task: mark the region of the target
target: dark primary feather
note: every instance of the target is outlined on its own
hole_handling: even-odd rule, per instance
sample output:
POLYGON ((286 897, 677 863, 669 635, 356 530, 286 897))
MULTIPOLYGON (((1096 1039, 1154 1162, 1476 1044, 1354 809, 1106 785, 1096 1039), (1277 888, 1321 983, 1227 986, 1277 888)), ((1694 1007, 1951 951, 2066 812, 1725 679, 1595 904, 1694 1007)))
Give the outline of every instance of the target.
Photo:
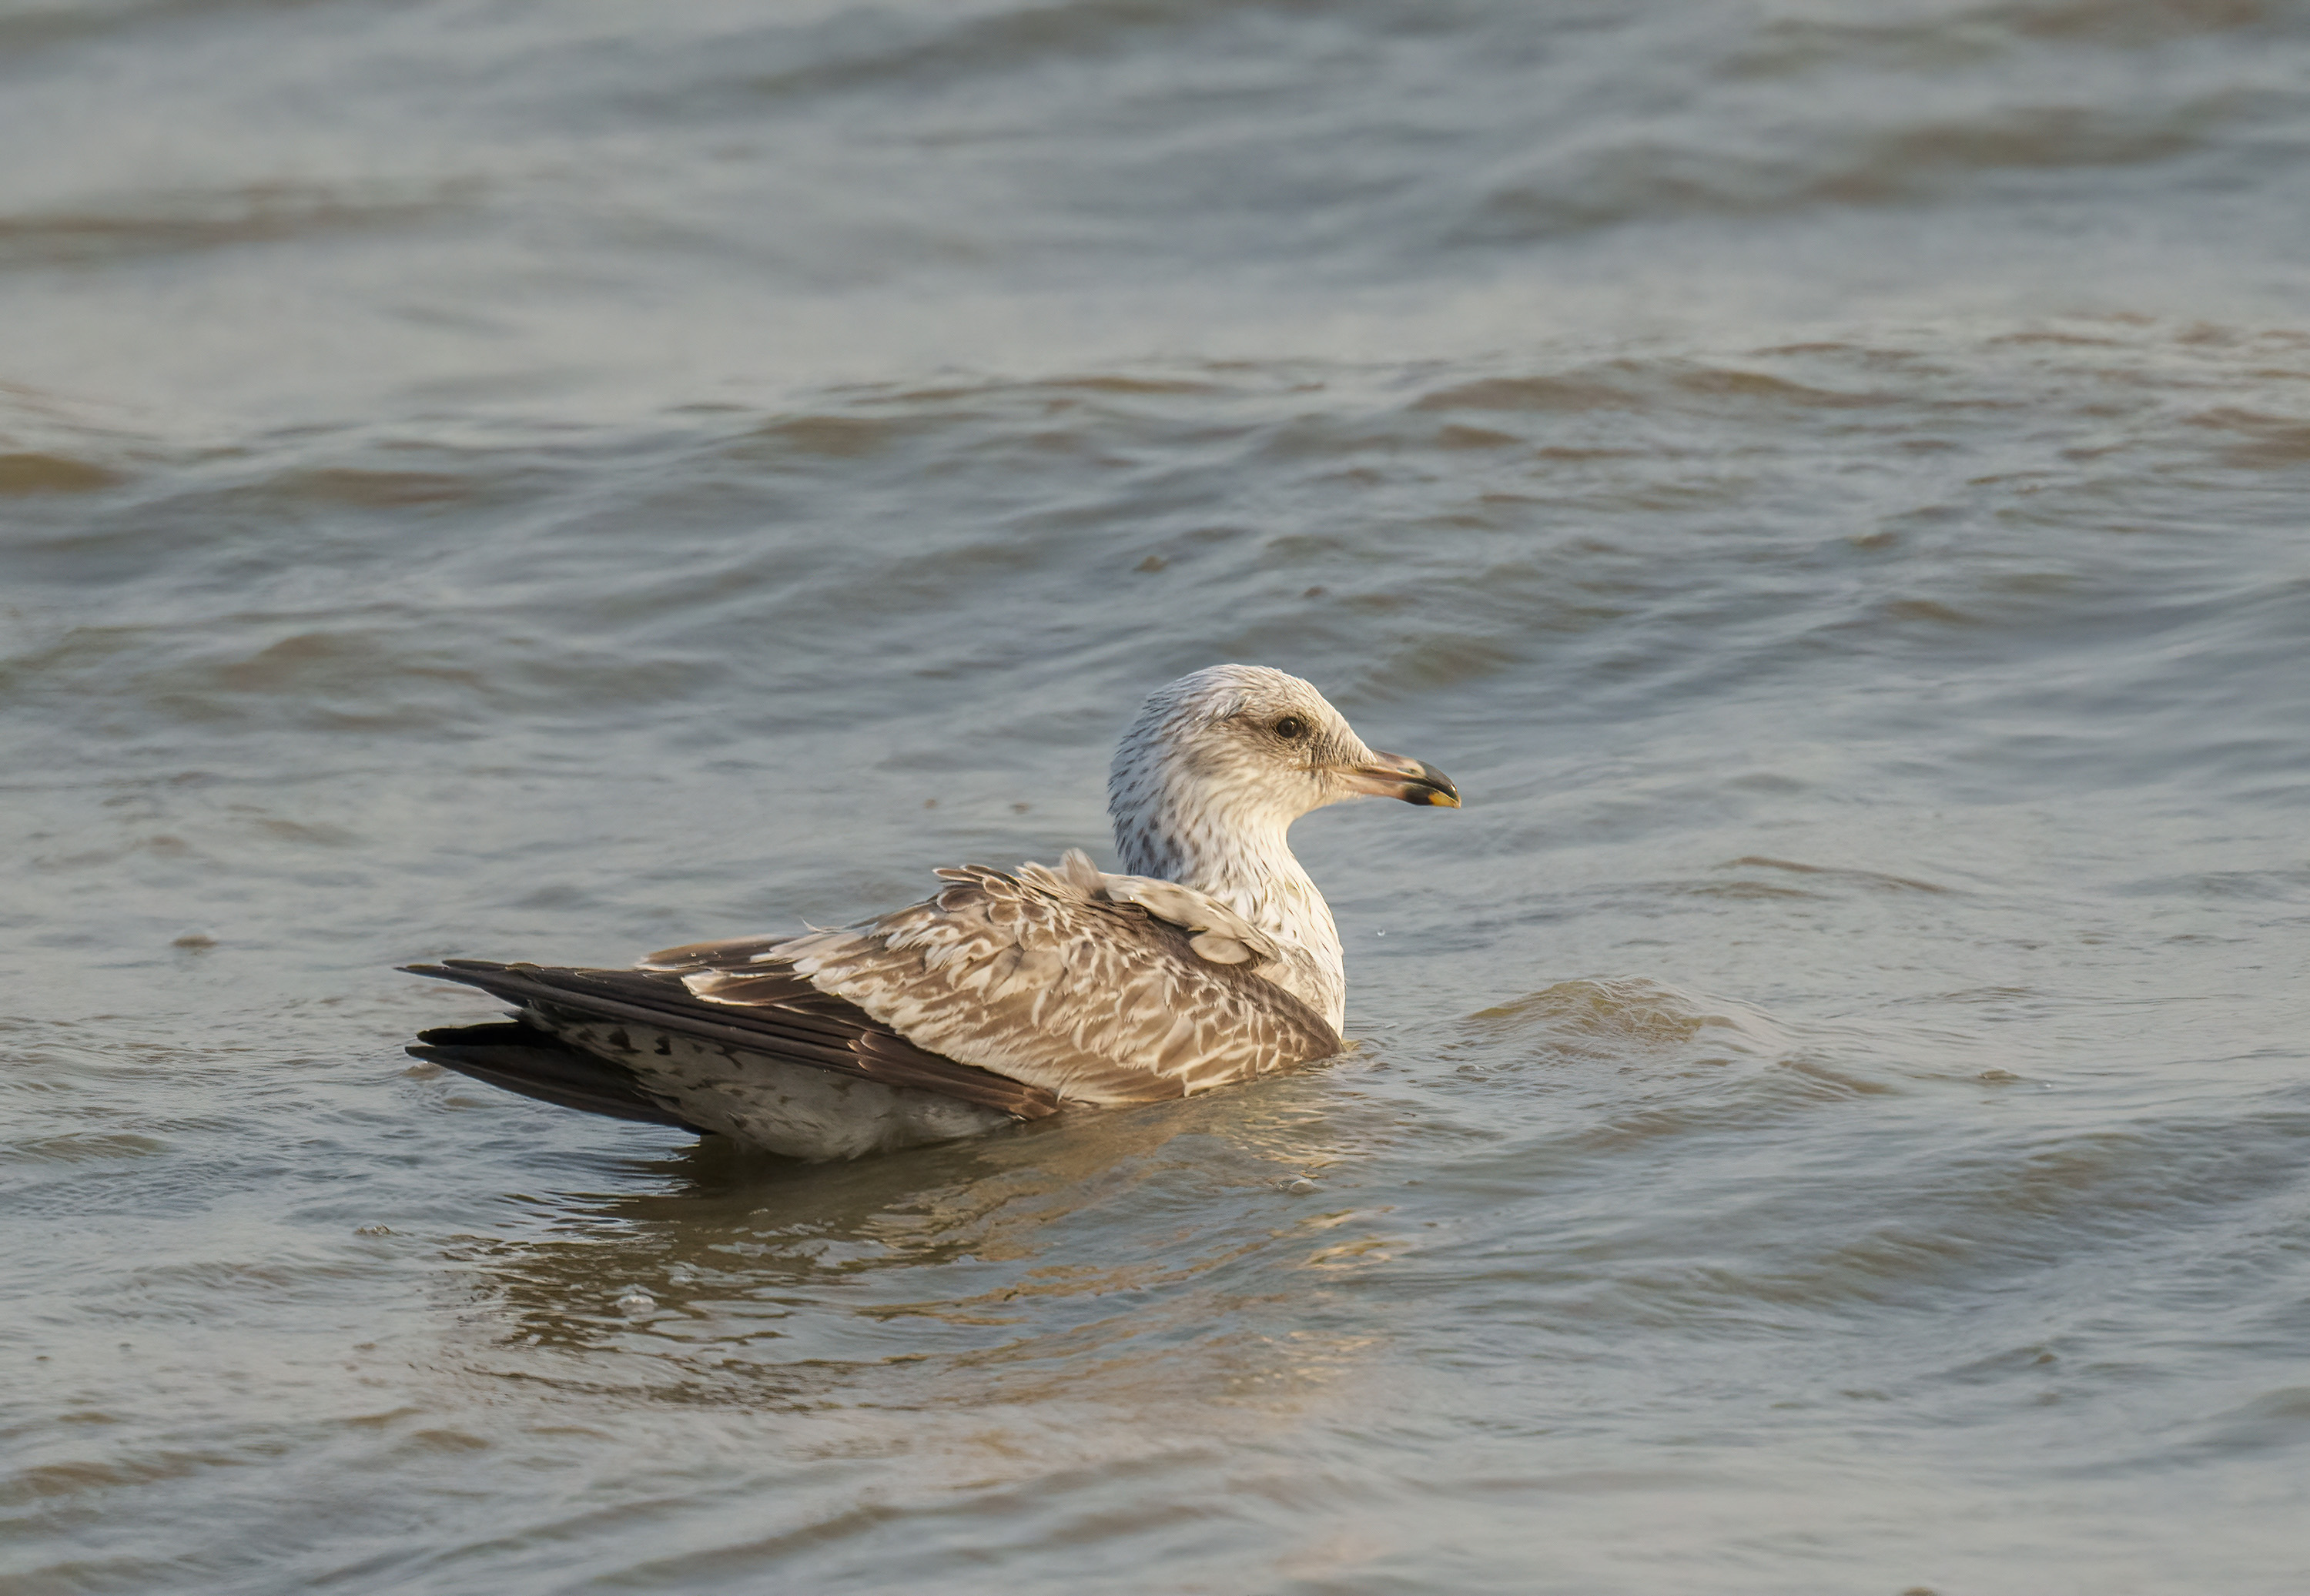
POLYGON ((631 1073, 613 1063, 568 1045, 551 1034, 517 1021, 466 1027, 438 1028, 419 1033, 419 1044, 406 1047, 411 1054, 510 1091, 557 1105, 617 1118, 658 1123, 695 1132, 698 1128, 640 1090, 631 1073))
MULTIPOLYGON (((675 971, 586 969, 454 959, 441 965, 404 967, 412 973, 467 984, 520 1005, 623 1024, 647 1036, 655 1031, 760 1053, 782 1060, 892 1087, 925 1090, 1032 1120, 1057 1111, 1056 1094, 918 1048, 855 1005, 819 990, 803 977, 775 963, 747 969, 748 1001, 743 1006, 708 1002, 693 995, 675 971)), ((725 955, 730 944, 707 945, 725 955)))

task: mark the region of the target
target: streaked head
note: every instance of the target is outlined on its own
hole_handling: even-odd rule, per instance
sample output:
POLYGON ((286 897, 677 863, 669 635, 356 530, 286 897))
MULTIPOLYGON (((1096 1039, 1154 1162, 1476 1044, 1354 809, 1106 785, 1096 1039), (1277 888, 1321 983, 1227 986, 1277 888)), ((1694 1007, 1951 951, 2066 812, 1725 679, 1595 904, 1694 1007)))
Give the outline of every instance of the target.
POLYGON ((1122 843, 1126 817, 1177 824, 1282 825, 1315 809, 1360 795, 1387 796, 1415 804, 1458 807, 1459 796, 1451 780, 1420 760, 1371 750, 1311 683, 1272 668, 1223 664, 1180 678, 1153 693, 1121 742, 1109 779, 1110 809, 1122 843))

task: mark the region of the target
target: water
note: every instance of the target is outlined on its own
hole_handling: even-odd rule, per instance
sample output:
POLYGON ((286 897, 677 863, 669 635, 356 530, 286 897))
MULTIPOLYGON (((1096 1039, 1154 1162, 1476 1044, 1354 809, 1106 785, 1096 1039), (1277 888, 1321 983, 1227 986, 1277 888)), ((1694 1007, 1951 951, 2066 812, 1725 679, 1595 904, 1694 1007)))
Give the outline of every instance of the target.
POLYGON ((2310 1566, 2310 632, 2309 13, 2282 4, 1143 4, 1117 0, 621 6, 12 3, 0 29, 0 1057, 6 1060, 0 1592, 2293 1592, 2310 1566), (1320 682, 1371 740, 1448 770, 1469 807, 1328 811, 1297 834, 1349 941, 1353 1059, 1249 1089, 847 1167, 798 1167, 495 1094, 399 1053, 411 1030, 492 1011, 389 967, 446 954, 604 962, 689 938, 839 921, 921 895, 930 865, 1100 846, 1107 749, 1151 686, 1222 658, 1278 664, 1320 682))

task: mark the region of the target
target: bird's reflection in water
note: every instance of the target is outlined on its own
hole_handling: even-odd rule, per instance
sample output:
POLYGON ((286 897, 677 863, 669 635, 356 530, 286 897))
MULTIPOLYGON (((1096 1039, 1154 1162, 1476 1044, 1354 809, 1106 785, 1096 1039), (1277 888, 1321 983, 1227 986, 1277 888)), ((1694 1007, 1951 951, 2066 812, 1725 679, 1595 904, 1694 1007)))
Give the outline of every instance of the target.
POLYGON ((854 1163, 809 1166, 750 1154, 712 1139, 627 1169, 657 1180, 651 1193, 525 1199, 543 1227, 465 1242, 452 1252, 484 1298, 470 1354, 482 1370, 678 1401, 806 1404, 857 1400, 862 1381, 884 1402, 935 1382, 951 1401, 957 1374, 974 1372, 969 1386, 1116 1377, 1119 1359, 1141 1385, 1169 1353, 1194 1345, 1199 1396, 1292 1383, 1343 1350, 1303 1324, 1303 1310, 1334 1278, 1306 1270, 1342 1206, 1329 1186, 1294 1194, 1290 1182, 1358 1161, 1395 1118, 1383 1102, 1354 1089, 1357 1063, 1149 1107, 1074 1113, 981 1139, 854 1163))

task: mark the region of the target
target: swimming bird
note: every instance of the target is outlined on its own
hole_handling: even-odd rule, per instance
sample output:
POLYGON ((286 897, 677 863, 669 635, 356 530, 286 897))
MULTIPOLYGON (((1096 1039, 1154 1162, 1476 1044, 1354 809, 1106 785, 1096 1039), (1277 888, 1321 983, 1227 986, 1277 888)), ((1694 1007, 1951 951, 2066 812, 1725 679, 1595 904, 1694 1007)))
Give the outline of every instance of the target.
POLYGON ((821 1161, 955 1139, 1081 1105, 1125 1105, 1180 1097, 1331 1056, 1342 1049, 1345 986, 1341 941, 1327 904, 1287 845, 1288 828, 1304 813, 1360 794, 1457 808, 1455 784, 1423 761, 1370 750, 1311 683, 1272 668, 1222 664, 1178 679, 1152 694, 1122 738, 1108 779, 1109 812, 1124 872, 1106 873, 1078 849, 1055 866, 940 868, 934 897, 844 929, 701 942, 653 953, 629 969, 557 967, 454 958, 406 970, 478 987, 517 1006, 512 1022, 423 1030, 409 1053, 513 1091, 575 1108, 725 1135, 773 1153, 821 1161))

